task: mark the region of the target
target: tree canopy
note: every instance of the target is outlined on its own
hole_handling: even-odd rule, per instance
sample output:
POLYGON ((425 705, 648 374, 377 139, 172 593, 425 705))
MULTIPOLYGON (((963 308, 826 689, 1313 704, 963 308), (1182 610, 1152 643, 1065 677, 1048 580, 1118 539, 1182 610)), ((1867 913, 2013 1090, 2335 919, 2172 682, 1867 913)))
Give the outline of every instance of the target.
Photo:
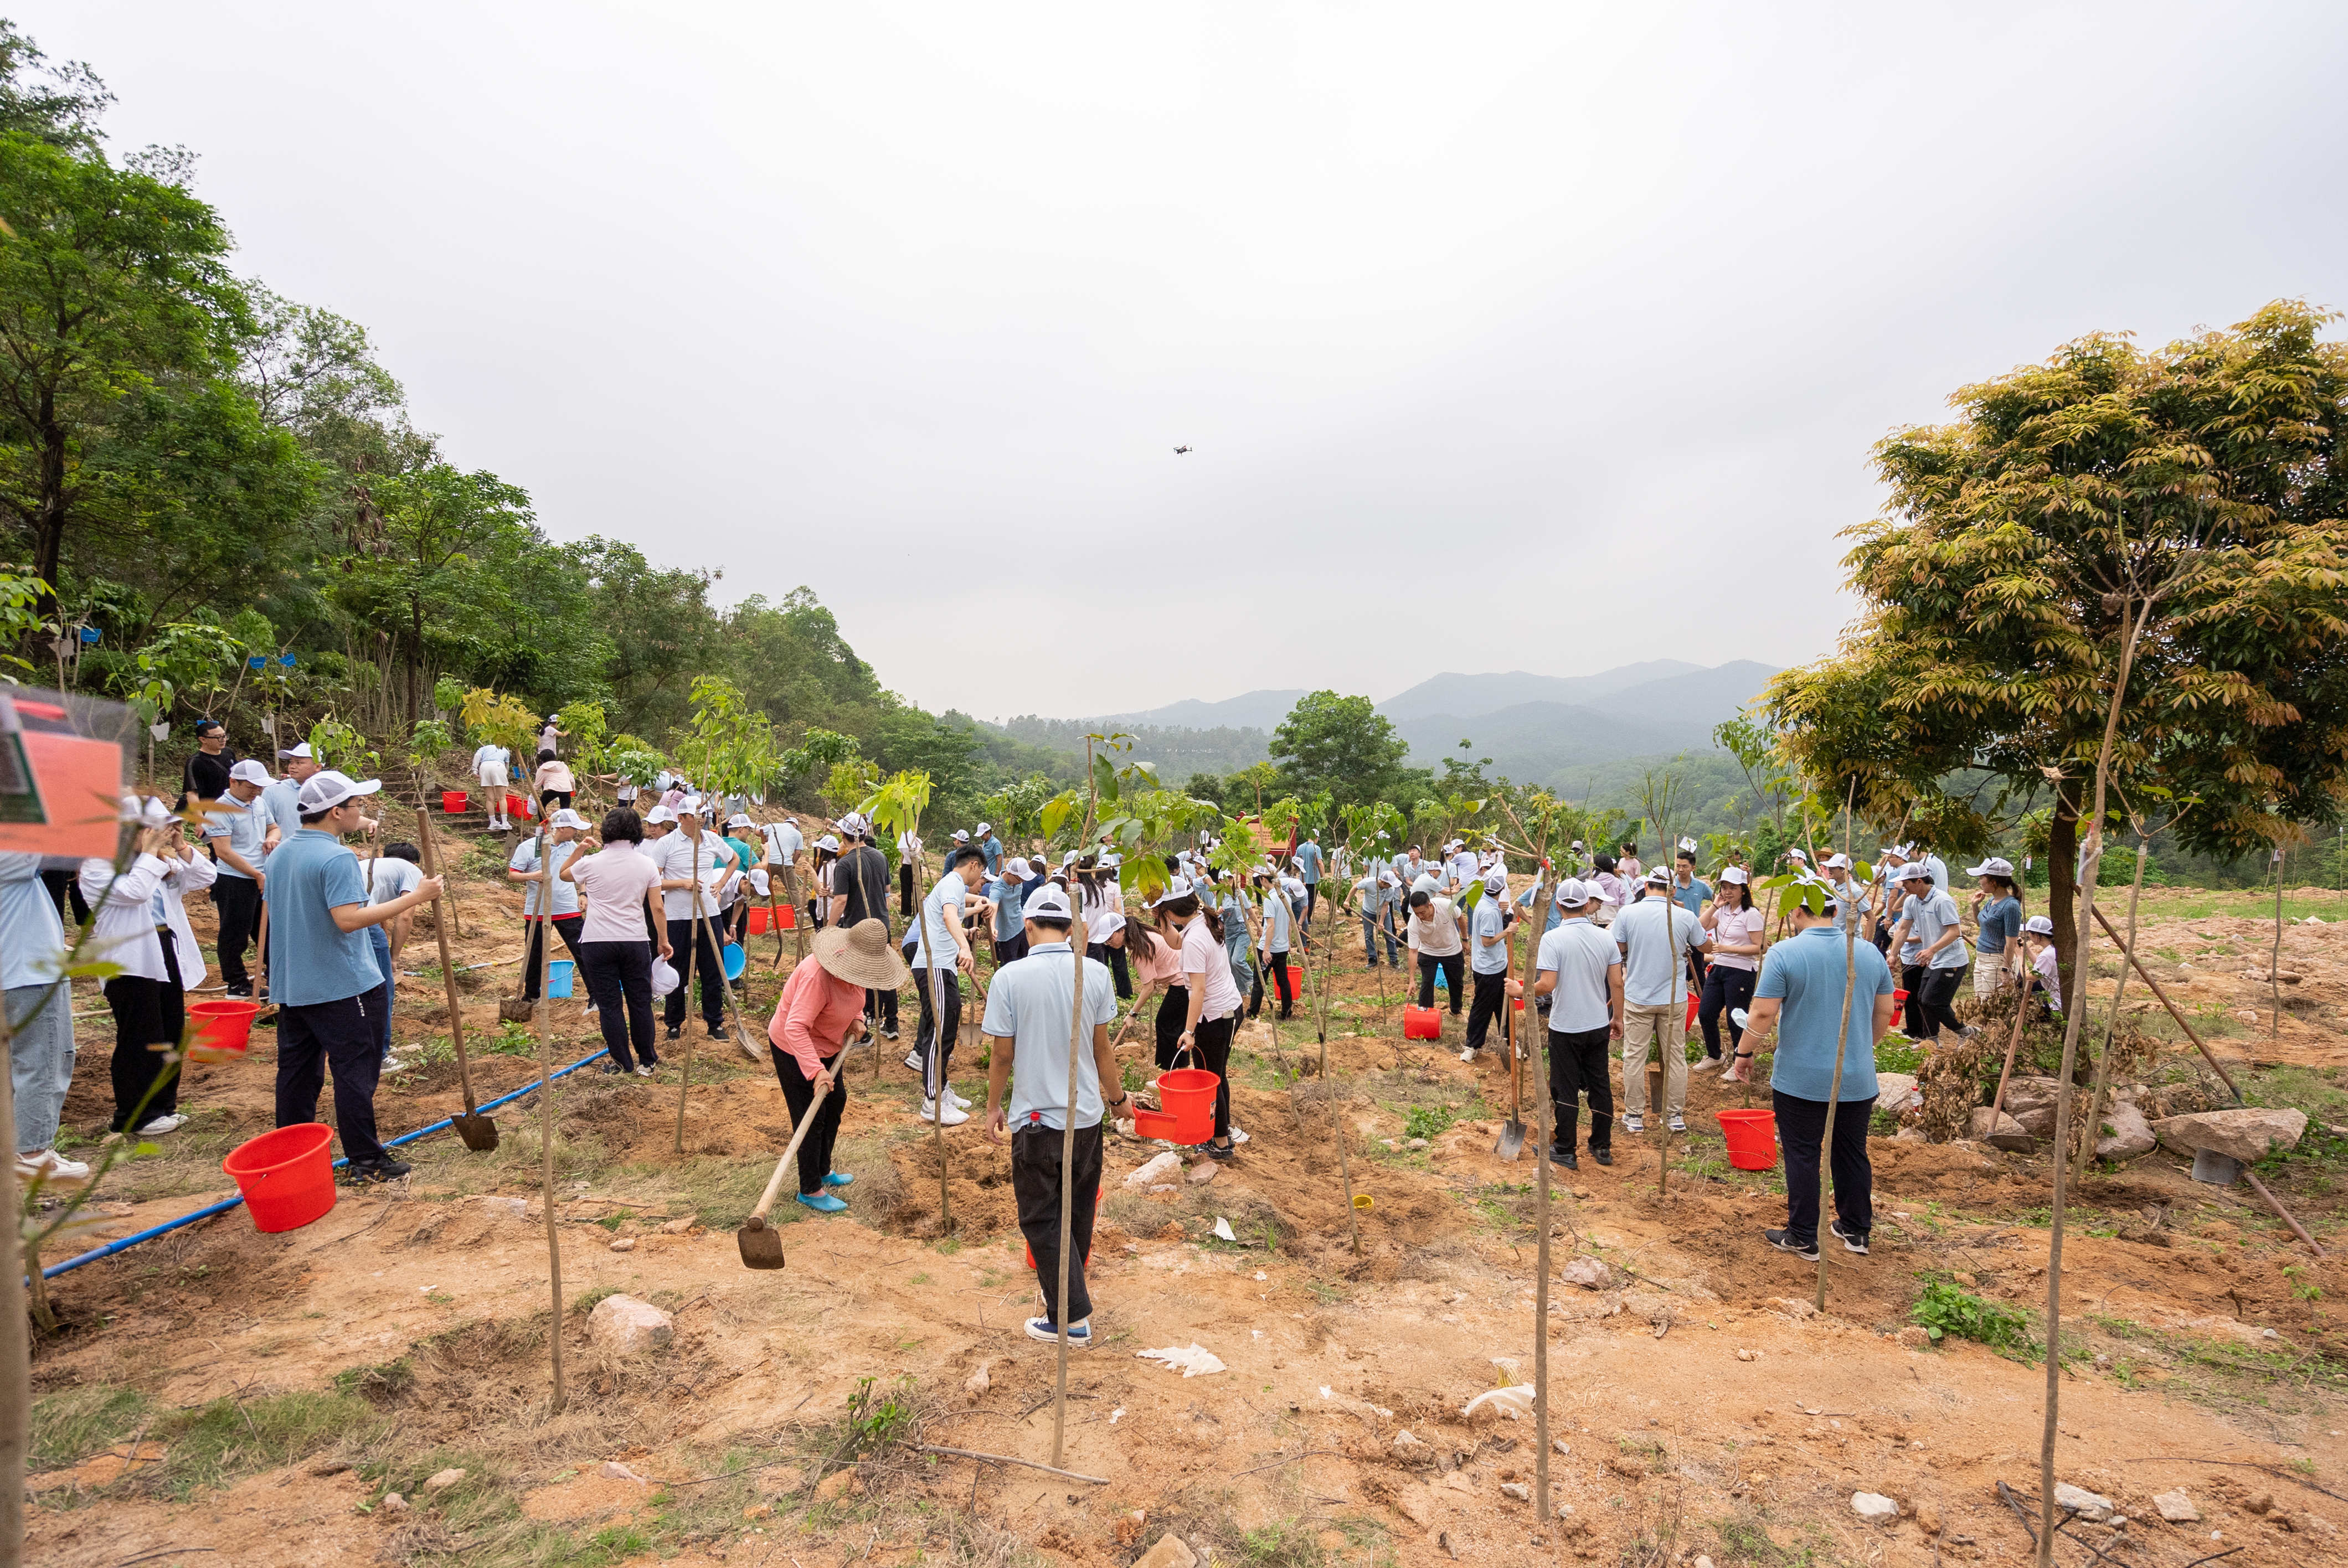
POLYGON ((1366 696, 1344 696, 1324 689, 1300 699, 1272 734, 1269 753, 1285 790, 1304 797, 1326 791, 1340 808, 1376 799, 1396 799, 1432 784, 1427 772, 1406 767, 1408 746, 1366 696))

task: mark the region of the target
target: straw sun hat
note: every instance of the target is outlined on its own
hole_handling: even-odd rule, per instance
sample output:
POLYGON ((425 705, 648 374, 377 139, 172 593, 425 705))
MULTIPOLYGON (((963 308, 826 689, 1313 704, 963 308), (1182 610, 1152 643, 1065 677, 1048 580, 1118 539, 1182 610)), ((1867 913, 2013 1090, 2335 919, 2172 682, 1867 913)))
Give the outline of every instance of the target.
POLYGON ((892 949, 885 922, 870 917, 850 927, 830 927, 815 936, 811 953, 825 971, 843 981, 868 989, 896 989, 910 979, 910 968, 892 949))

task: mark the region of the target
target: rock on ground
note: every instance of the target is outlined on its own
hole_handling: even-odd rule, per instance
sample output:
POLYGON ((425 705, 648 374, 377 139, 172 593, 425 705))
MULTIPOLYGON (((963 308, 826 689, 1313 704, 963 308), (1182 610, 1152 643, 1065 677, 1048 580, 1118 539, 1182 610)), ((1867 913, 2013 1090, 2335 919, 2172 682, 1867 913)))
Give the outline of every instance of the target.
POLYGON ((1884 1071, 1877 1073, 1878 1091, 1876 1111, 1898 1113, 1911 1108, 1921 1108, 1922 1102, 1917 1079, 1910 1075, 1884 1071))
POLYGON ((2150 1124, 2150 1131, 2170 1147, 2188 1153, 2205 1149, 2249 1163, 2276 1150, 2294 1147, 2303 1133, 2307 1119, 2302 1112, 2287 1109, 2238 1108, 2199 1112, 2167 1118, 2150 1124))
POLYGON ((437 1493, 455 1485, 465 1479, 467 1471, 460 1468, 451 1468, 434 1473, 422 1483, 422 1490, 428 1494, 437 1493))
POLYGON ((2053 1137, 2060 1080, 2045 1077, 2015 1077, 2007 1083, 2003 1110, 2032 1137, 2043 1140, 2053 1137))
POLYGON ((1162 1537, 1135 1563, 1134 1568, 1195 1568, 1197 1556, 1179 1537, 1169 1532, 1162 1537))
POLYGON ((1125 1187, 1133 1190, 1143 1190, 1156 1183, 1175 1181, 1184 1170, 1181 1155, 1169 1150, 1160 1153, 1128 1174, 1124 1181, 1125 1187))
POLYGON ((2182 1488, 2153 1495, 2152 1501, 2160 1517, 2166 1522, 2173 1523, 2198 1522, 2201 1517, 2188 1494, 2182 1488))
POLYGON ((1604 1288, 1612 1282, 1612 1270, 1601 1259, 1587 1256, 1575 1256, 1568 1261, 1559 1273, 1560 1282, 1593 1290, 1604 1288))
POLYGON ((1876 1522, 1888 1522, 1897 1519, 1899 1512, 1898 1503, 1890 1497, 1868 1491, 1861 1491, 1852 1494, 1851 1506, 1861 1518, 1876 1522))
POLYGON ((2118 1161, 2133 1159, 2153 1152, 2157 1143, 2149 1123, 2134 1103, 2124 1101, 2116 1101, 2106 1105, 2103 1126, 2109 1131, 2098 1138, 2095 1152, 2097 1158, 2118 1161))
POLYGON ((2055 1500, 2057 1506, 2074 1511, 2091 1522, 2099 1522, 2110 1519, 2116 1506, 2107 1499, 2067 1482, 2056 1482, 2055 1500))
MULTIPOLYGON (((1993 1112, 1992 1107, 1977 1107, 1972 1113, 1966 1135, 1969 1140, 2009 1152, 2027 1153, 2036 1142, 2015 1117, 2003 1112, 1993 1112)), ((2051 1112, 2048 1128, 2051 1133, 2051 1112)))
POLYGON ((623 1295, 615 1295, 600 1300, 588 1316, 590 1342, 611 1354, 633 1355, 668 1345, 675 1336, 672 1316, 651 1304, 623 1295))

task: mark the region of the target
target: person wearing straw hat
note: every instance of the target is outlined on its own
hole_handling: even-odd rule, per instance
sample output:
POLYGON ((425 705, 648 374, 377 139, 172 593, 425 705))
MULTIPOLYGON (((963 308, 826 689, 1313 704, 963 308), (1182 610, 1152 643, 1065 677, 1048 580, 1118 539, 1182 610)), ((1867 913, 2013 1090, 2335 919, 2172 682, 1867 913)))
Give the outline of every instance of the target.
POLYGON ((1763 1232, 1767 1245, 1811 1262, 1818 1259, 1821 1153, 1831 1161, 1837 1214, 1829 1228, 1851 1254, 1867 1255, 1871 1226, 1871 1173, 1866 1137, 1878 1092, 1873 1050, 1891 1025, 1893 981, 1884 958, 1868 944, 1855 942, 1837 927, 1833 903, 1821 914, 1797 901, 1789 910, 1794 935, 1772 947, 1766 957, 1746 1026, 1746 1045, 1777 1036, 1771 1081, 1776 1128, 1784 1154, 1787 1217, 1786 1227, 1763 1232), (1835 1083, 1838 1031, 1843 1025, 1847 977, 1850 1013, 1841 1040, 1841 1081, 1835 1083), (1823 1152, 1828 1103, 1835 1107, 1831 1153, 1823 1152), (1847 947, 1855 969, 1845 965, 1847 947))
POLYGON ((520 839, 510 859, 507 880, 524 885, 527 944, 523 961, 523 997, 533 1003, 540 999, 541 950, 549 917, 576 966, 582 961, 581 946, 584 917, 576 882, 560 878, 564 866, 581 851, 580 836, 588 825, 578 813, 563 805, 547 818, 548 844, 543 872, 540 864, 536 834, 520 839), (542 886, 551 886, 551 894, 543 906, 541 901, 542 886))
MULTIPOLYGON (((1595 887, 1568 876, 1559 883, 1552 902, 1561 917, 1559 924, 1543 935, 1537 949, 1535 994, 1548 1002, 1549 1084, 1554 1119, 1549 1159, 1568 1169, 1578 1169, 1576 1143, 1581 1099, 1587 1097, 1591 1118, 1589 1148, 1598 1164, 1612 1165, 1611 1141, 1613 1118, 1610 1044, 1622 1037, 1624 994, 1621 948, 1589 917, 1601 903, 1595 887)), ((1511 996, 1524 995, 1523 983, 1511 983, 1511 996)))
POLYGON ((1669 897, 1672 873, 1661 865, 1647 873, 1643 885, 1649 897, 1621 911, 1609 933, 1623 952, 1625 999, 1622 1056, 1626 1132, 1643 1134, 1646 1102, 1645 1064, 1652 1047, 1663 1069, 1668 1132, 1684 1133, 1688 1064, 1684 1054, 1687 954, 1707 949, 1709 935, 1669 897))
POLYGON ((797 964, 786 983, 767 1030, 774 1067, 791 1114, 794 1132, 810 1113, 816 1118, 798 1151, 798 1204, 821 1214, 842 1213, 849 1205, 829 1189, 850 1185, 853 1176, 832 1170, 832 1157, 847 1094, 838 1071, 838 1058, 850 1040, 870 1034, 863 1014, 867 989, 894 989, 907 981, 907 969, 891 948, 885 923, 870 918, 851 927, 832 927, 817 933, 809 952, 815 962, 797 964))
POLYGON ((270 856, 265 897, 271 936, 264 955, 280 1007, 274 1120, 279 1128, 314 1122, 326 1070, 332 1067, 336 1128, 355 1176, 378 1183, 407 1174, 410 1166, 388 1155, 376 1135, 373 1101, 382 1068, 377 1022, 389 994, 366 929, 439 897, 442 878, 427 876, 405 897, 370 906, 358 856, 340 840, 366 824, 361 803, 381 788, 380 780, 355 781, 336 770, 312 774, 299 794, 301 829, 270 856))
POLYGON ((1131 1096, 1121 1088, 1105 1101, 1104 1085, 1121 1083, 1107 1028, 1117 1009, 1107 967, 1076 953, 1068 939, 1076 917, 1065 892, 1051 886, 1027 899, 1024 914, 1029 955, 994 973, 981 1025, 990 1049, 987 1129, 991 1142, 1011 1137, 1013 1182, 1021 1231, 1034 1257, 1044 1305, 1043 1316, 1026 1320, 1024 1332, 1033 1340, 1056 1341, 1065 1320, 1071 1348, 1089 1348, 1091 1304, 1084 1262, 1091 1248, 1102 1163, 1101 1121, 1105 1112, 1128 1111, 1131 1096), (1059 1300, 1060 1227, 1065 1186, 1071 1214, 1067 1300, 1059 1300), (1076 1052, 1074 1121, 1069 1120, 1071 1038, 1079 1029, 1089 1033, 1089 1048, 1076 1052), (1064 1163, 1064 1144, 1073 1125, 1073 1159, 1064 1163), (1083 1011, 1076 1014, 1079 972, 1083 1011))
POLYGON ((654 954, 665 960, 673 956, 663 909, 660 868, 643 849, 644 824, 633 808, 616 807, 604 815, 599 830, 588 842, 592 852, 575 855, 561 863, 558 881, 574 884, 586 904, 578 948, 581 971, 610 1057, 603 1071, 651 1078, 656 1066, 651 971, 654 954))

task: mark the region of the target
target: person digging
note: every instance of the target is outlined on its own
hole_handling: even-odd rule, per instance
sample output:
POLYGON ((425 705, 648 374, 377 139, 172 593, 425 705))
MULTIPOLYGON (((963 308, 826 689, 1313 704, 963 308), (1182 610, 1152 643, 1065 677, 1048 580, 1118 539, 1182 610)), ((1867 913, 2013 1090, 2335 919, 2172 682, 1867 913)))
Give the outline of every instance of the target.
POLYGON ((863 1014, 868 989, 895 989, 905 983, 909 969, 892 950, 886 924, 877 918, 819 932, 811 948, 815 963, 797 965, 787 981, 767 1031, 775 1071, 792 1115, 794 1132, 810 1114, 816 1119, 798 1149, 799 1204, 820 1214, 839 1214, 849 1206, 829 1189, 850 1185, 853 1174, 832 1171, 831 1161, 847 1091, 838 1071, 838 1059, 849 1042, 870 1034, 863 1014))

